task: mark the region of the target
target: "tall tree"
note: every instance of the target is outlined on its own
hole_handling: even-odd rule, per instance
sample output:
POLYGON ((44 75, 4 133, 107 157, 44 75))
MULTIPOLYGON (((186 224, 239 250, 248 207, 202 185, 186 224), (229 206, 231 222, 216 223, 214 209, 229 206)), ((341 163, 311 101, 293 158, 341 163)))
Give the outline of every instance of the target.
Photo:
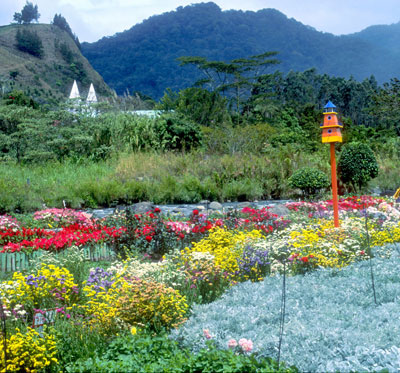
POLYGON ((390 83, 385 83, 379 93, 373 97, 373 103, 370 109, 370 113, 377 118, 379 123, 389 129, 395 129, 398 135, 400 136, 400 80, 396 78, 392 78, 390 83))
POLYGON ((31 23, 34 19, 37 23, 40 16, 40 15, 38 11, 38 7, 37 5, 33 5, 33 3, 27 1, 21 12, 22 13, 15 13, 13 17, 13 18, 17 23, 22 24, 20 23, 26 24, 31 23))
POLYGON ((71 28, 65 18, 60 14, 55 14, 53 19, 52 24, 67 32, 75 42, 79 49, 81 48, 81 46, 78 37, 73 33, 71 28))
POLYGON ((235 100, 236 112, 239 113, 242 103, 242 97, 246 95, 250 96, 252 89, 258 80, 264 76, 265 69, 272 65, 280 63, 276 58, 270 58, 277 55, 278 52, 271 51, 259 55, 255 55, 248 58, 235 59, 229 62, 217 61, 207 61, 205 57, 189 56, 178 58, 182 66, 189 65, 193 65, 200 69, 205 74, 205 78, 196 82, 195 85, 200 86, 205 86, 210 89, 221 93, 235 100))

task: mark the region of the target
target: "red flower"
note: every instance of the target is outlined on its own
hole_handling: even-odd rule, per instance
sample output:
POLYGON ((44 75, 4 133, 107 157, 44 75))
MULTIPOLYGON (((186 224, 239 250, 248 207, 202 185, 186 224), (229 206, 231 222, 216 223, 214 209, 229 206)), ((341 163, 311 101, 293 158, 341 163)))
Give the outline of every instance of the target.
POLYGON ((307 263, 308 261, 308 257, 303 257, 300 259, 303 263, 307 263))
POLYGON ((180 239, 184 239, 184 237, 185 237, 183 233, 180 233, 179 236, 180 239))
POLYGON ((152 238, 151 236, 146 236, 145 238, 147 242, 151 242, 152 238))
POLYGON ((363 249, 360 253, 361 255, 365 255, 365 251, 363 249))
POLYGON ((160 213, 161 212, 160 208, 156 207, 154 210, 155 213, 160 213))
POLYGON ((200 212, 196 209, 194 209, 192 213, 194 216, 198 215, 199 213, 200 212))

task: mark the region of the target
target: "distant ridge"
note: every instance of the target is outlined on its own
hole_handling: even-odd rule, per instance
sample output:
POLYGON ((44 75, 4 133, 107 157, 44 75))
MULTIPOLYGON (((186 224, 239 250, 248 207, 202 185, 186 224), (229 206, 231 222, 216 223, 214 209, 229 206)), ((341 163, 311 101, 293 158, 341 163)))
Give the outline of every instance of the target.
POLYGON ((107 86, 101 76, 95 71, 87 60, 81 53, 76 44, 69 34, 55 25, 39 24, 30 24, 28 25, 12 25, 0 27, 0 87, 3 93, 17 88, 24 91, 39 102, 44 103, 53 103, 63 101, 67 99, 73 83, 76 79, 81 92, 87 94, 92 81, 99 96, 109 96, 113 94, 112 90, 107 86), (24 30, 37 34, 43 46, 43 56, 40 58, 17 48, 16 35, 19 29, 20 33, 24 30))
POLYGON ((302 71, 315 66, 318 72, 343 77, 353 76, 357 81, 374 75, 380 83, 400 75, 400 24, 370 27, 359 33, 341 36, 320 32, 291 18, 274 9, 264 9, 256 12, 231 10, 223 12, 215 3, 209 2, 180 7, 173 11, 161 15, 153 16, 128 30, 109 37, 105 37, 94 43, 82 43, 82 52, 110 86, 120 93, 138 91, 156 98, 160 97, 168 86, 175 90, 189 86, 199 77, 199 71, 190 67, 181 68, 175 58, 183 56, 202 56, 209 59, 229 61, 235 58, 246 57, 268 51, 279 51, 278 57, 282 62, 277 68, 285 72, 292 70, 302 71))

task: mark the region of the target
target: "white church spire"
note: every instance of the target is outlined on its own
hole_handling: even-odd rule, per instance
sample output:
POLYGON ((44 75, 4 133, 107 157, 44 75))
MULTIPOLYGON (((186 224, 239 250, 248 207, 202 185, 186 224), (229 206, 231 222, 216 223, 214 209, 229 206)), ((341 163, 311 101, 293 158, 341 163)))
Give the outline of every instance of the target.
POLYGON ((75 79, 69 96, 69 99, 79 99, 80 97, 80 95, 79 90, 75 79))
POLYGON ((97 97, 94 88, 93 83, 91 83, 88 94, 86 102, 89 104, 96 103, 97 103, 97 97))

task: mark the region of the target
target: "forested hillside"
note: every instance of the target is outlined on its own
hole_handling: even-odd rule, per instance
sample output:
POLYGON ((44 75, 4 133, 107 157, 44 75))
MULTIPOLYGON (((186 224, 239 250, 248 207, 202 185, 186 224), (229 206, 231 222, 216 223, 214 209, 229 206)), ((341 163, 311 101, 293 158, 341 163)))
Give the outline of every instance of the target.
POLYGON ((55 25, 39 24, 14 25, 0 26, 0 88, 3 94, 14 89, 21 90, 40 103, 50 103, 54 104, 67 98, 74 80, 78 81, 79 88, 83 94, 87 93, 91 82, 93 83, 97 92, 101 96, 111 96, 112 92, 102 78, 82 55, 76 42, 66 31, 55 25))
POLYGON ((110 37, 105 37, 95 43, 82 43, 82 52, 110 86, 120 94, 126 92, 139 91, 155 98, 160 98, 167 87, 176 90, 190 86, 201 76, 199 71, 189 66, 180 67, 177 58, 184 56, 201 56, 210 60, 225 61, 263 53, 267 51, 277 51, 280 64, 272 67, 271 71, 277 69, 286 73, 291 70, 300 71, 315 67, 318 72, 343 77, 353 77, 359 81, 373 74, 379 83, 385 82, 398 75, 400 63, 400 55, 396 41, 400 38, 400 25, 372 27, 356 34, 340 36, 320 32, 293 19, 288 19, 285 15, 274 9, 264 9, 256 12, 231 10, 223 11, 215 4, 210 2, 181 7, 174 11, 151 17, 143 22, 134 26, 129 30, 110 37))

